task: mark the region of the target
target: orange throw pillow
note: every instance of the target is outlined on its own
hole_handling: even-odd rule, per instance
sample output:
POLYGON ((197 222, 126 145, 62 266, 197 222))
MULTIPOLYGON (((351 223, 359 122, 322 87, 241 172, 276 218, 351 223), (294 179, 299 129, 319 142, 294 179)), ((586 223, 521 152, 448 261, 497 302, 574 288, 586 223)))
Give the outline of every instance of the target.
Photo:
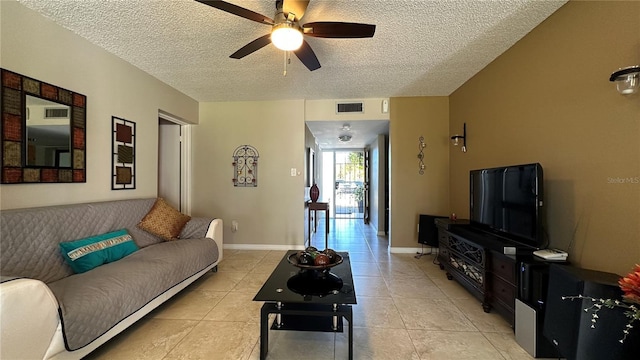
POLYGON ((191 217, 183 214, 165 202, 163 198, 158 198, 150 210, 140 222, 138 227, 165 240, 173 240, 178 238, 182 230, 191 217))

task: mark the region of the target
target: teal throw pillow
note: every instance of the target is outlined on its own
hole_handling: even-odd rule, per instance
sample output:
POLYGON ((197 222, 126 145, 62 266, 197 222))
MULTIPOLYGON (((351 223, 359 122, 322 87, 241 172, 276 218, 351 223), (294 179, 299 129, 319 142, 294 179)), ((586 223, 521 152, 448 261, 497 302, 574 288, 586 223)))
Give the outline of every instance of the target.
POLYGON ((104 264, 118 260, 138 250, 139 249, 126 229, 116 231, 112 232, 69 242, 64 242, 59 244, 63 256, 75 273, 82 273, 104 264))

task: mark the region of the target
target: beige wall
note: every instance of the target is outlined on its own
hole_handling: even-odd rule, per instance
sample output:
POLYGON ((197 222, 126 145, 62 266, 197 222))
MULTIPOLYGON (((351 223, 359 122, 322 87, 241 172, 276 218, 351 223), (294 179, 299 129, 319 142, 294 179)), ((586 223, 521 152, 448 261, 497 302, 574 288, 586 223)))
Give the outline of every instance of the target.
POLYGON ((198 106, 197 102, 122 60, 16 2, 2 0, 0 4, 1 14, 0 28, 2 35, 0 46, 0 67, 83 94, 87 96, 87 182, 76 184, 24 184, 0 185, 0 208, 5 209, 130 198, 155 197, 157 193, 158 112, 162 110, 188 122, 198 123, 198 106), (111 191, 111 116, 116 116, 136 122, 136 170, 137 178, 135 190, 111 191))
POLYGON ((624 274, 640 259, 640 94, 626 97, 618 94, 607 78, 617 68, 639 64, 640 46, 640 2, 576 2, 572 0, 450 96, 450 133, 461 131, 463 122, 467 123, 468 153, 464 154, 455 149, 451 150, 451 210, 463 217, 468 215, 468 173, 470 169, 540 161, 544 169, 547 228, 551 246, 566 249, 573 239, 573 248, 569 251, 572 262, 583 267, 624 274))
POLYGON ((225 246, 250 244, 257 249, 262 245, 302 246, 304 237, 303 231, 304 217, 304 169, 305 143, 304 100, 291 101, 202 103, 200 107, 200 124, 193 129, 193 164, 192 211, 193 215, 212 216, 223 219, 225 223, 225 246), (232 181, 233 175, 232 158, 234 150, 240 145, 251 145, 259 151, 258 187, 234 187, 232 181), (230 228, 232 220, 238 220, 239 230, 234 233, 230 228), (294 177, 290 175, 290 168, 296 168, 301 174, 294 177))
POLYGON ((420 214, 447 215, 449 211, 449 144, 448 140, 449 124, 449 97, 391 98, 391 115, 389 140, 391 163, 390 186, 391 193, 390 204, 391 221, 390 228, 390 245, 393 251, 404 251, 399 248, 410 248, 412 252, 417 246, 417 226, 420 214), (426 166, 424 176, 418 173, 419 136, 424 137, 427 146, 424 150, 424 162, 426 166))

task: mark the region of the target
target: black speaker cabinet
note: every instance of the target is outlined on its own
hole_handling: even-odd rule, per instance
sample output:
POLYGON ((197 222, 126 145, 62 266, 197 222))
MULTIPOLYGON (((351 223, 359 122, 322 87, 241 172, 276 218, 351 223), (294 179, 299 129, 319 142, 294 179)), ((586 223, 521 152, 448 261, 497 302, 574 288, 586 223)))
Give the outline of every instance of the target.
POLYGON ((638 359, 640 352, 640 333, 637 328, 627 337, 623 344, 619 341, 623 338, 623 331, 629 319, 624 316, 624 309, 618 308, 611 309, 603 308, 600 312, 594 328, 592 328, 592 313, 583 310, 592 306, 593 302, 589 299, 563 300, 562 296, 575 296, 580 295, 596 298, 621 299, 621 291, 617 283, 620 277, 615 274, 591 270, 581 269, 565 265, 552 264, 549 270, 549 283, 543 333, 557 348, 562 355, 570 360, 591 360, 638 359))
POLYGON ((424 215, 420 215, 419 220, 418 242, 426 245, 434 247, 438 247, 439 245, 437 228, 435 224, 435 218, 447 218, 444 216, 424 215))

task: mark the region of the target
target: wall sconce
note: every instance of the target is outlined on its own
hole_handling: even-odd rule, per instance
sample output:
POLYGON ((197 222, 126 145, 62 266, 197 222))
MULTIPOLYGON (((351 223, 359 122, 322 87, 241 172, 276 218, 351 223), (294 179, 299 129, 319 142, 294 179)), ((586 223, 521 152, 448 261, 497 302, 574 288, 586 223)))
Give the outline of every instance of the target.
POLYGON ((609 81, 617 83, 616 84, 617 91, 621 94, 625 95, 629 95, 637 92, 640 85, 640 66, 636 65, 620 69, 611 74, 609 81))
POLYGON ((463 126, 463 135, 455 134, 457 135, 451 136, 452 143, 454 146, 458 146, 460 144, 460 140, 462 140, 462 152, 466 153, 467 152, 466 143, 466 136, 467 138, 466 129, 466 123, 464 123, 463 126))
POLYGON ((424 142, 424 138, 425 137, 421 136, 419 138, 419 142, 418 146, 419 150, 417 157, 419 161, 419 174, 423 176, 425 167, 423 160, 424 160, 424 155, 423 150, 426 146, 426 143, 424 142))

